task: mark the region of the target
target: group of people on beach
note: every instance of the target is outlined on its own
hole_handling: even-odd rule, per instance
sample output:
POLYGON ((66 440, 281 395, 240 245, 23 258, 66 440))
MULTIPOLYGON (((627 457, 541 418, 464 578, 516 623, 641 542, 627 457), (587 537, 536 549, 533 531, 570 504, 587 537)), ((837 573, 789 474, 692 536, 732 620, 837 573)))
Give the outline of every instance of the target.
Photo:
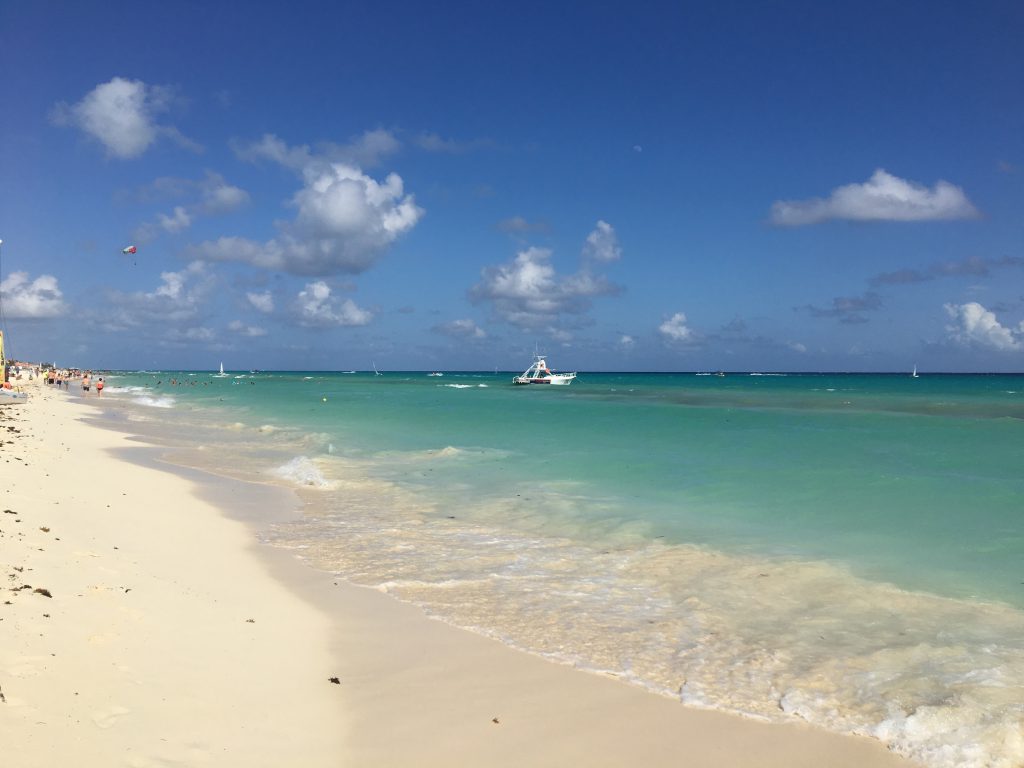
MULTIPOLYGON (((92 375, 91 371, 66 370, 50 368, 40 372, 44 384, 55 386, 59 389, 69 390, 71 379, 81 377, 82 390, 85 395, 90 392, 93 386, 92 375)), ((95 382, 95 388, 97 396, 101 396, 105 385, 102 375, 95 382)))

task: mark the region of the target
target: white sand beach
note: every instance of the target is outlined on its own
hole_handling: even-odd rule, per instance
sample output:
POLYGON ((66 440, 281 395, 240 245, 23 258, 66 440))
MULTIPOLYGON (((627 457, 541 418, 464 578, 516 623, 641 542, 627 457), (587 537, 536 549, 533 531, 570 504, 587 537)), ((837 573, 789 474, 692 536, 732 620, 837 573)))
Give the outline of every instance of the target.
POLYGON ((0 609, 0 723, 4 765, 28 768, 55 766, 567 766, 753 766, 881 768, 911 765, 871 739, 836 735, 801 724, 781 725, 694 709, 605 677, 558 665, 427 618, 418 609, 371 590, 344 584, 299 562, 293 554, 258 543, 253 518, 288 513, 297 502, 283 489, 254 486, 161 465, 156 451, 89 420, 95 411, 72 394, 35 386, 24 405, 0 406, 0 564, 5 582, 0 609))

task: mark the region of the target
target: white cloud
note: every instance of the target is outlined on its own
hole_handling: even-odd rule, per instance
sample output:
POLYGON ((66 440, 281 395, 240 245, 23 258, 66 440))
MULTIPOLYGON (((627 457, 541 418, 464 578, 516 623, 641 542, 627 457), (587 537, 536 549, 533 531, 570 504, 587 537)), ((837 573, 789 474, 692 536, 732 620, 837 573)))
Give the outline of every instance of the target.
POLYGON ((600 262, 608 262, 618 260, 621 256, 621 249, 614 228, 606 222, 599 220, 594 230, 588 235, 582 251, 584 259, 600 262))
POLYGON ((226 182, 220 174, 208 171, 203 179, 196 181, 164 177, 157 179, 140 192, 140 197, 143 201, 154 196, 165 197, 192 197, 190 204, 175 206, 171 214, 157 214, 155 221, 141 224, 134 232, 134 239, 145 243, 150 242, 161 232, 176 234, 190 227, 197 217, 227 214, 247 204, 250 198, 247 192, 226 182))
POLYGON ((193 341, 211 342, 217 337, 212 329, 206 327, 198 326, 185 329, 182 335, 186 340, 193 341))
POLYGON ((273 297, 269 291, 261 293, 248 292, 246 296, 250 304, 260 312, 268 314, 273 312, 274 308, 274 302, 273 297))
POLYGON ((41 275, 30 282, 28 273, 19 271, 12 273, 0 283, 0 301, 2 301, 5 316, 12 318, 48 318, 60 316, 67 310, 57 278, 51 275, 41 275))
POLYGON ((658 331, 669 341, 683 343, 690 343, 696 340, 696 336, 694 331, 686 325, 687 319, 685 313, 679 312, 673 315, 659 326, 658 331))
POLYGON ((116 331, 151 326, 158 335, 175 335, 180 338, 184 332, 177 329, 196 321, 203 313, 216 282, 215 278, 204 263, 195 260, 180 272, 161 272, 161 284, 151 292, 136 292, 127 294, 116 291, 109 291, 105 327, 116 331))
POLYGON ((297 171, 303 171, 317 162, 339 162, 364 168, 378 165, 386 156, 394 154, 401 148, 401 144, 391 132, 381 129, 366 132, 344 144, 326 142, 317 145, 317 152, 307 145, 290 146, 274 134, 265 134, 259 141, 246 143, 237 141, 232 143, 235 152, 242 160, 253 161, 263 159, 270 160, 297 171))
POLYGON ((336 156, 346 161, 351 162, 363 167, 370 167, 378 165, 384 157, 396 153, 401 147, 400 142, 388 131, 380 129, 365 132, 359 137, 353 140, 348 145, 334 146, 336 156))
POLYGON ((631 348, 635 343, 635 339, 631 336, 626 334, 622 334, 620 338, 618 343, 621 347, 626 348, 631 348))
POLYGON ((432 329, 436 332, 456 338, 473 339, 482 339, 486 337, 486 332, 477 326, 473 320, 469 319, 461 319, 434 326, 432 329))
POLYGON ((238 320, 233 320, 228 325, 228 329, 232 332, 247 337, 260 337, 265 336, 269 333, 265 329, 254 326, 248 326, 238 320))
POLYGON ((171 100, 171 89, 159 86, 149 86, 141 81, 116 77, 106 83, 100 84, 73 106, 62 102, 57 104, 50 115, 56 124, 75 126, 102 144, 112 156, 127 159, 141 156, 162 134, 191 149, 199 148, 172 126, 161 126, 155 120, 156 115, 167 110, 171 100))
POLYGON ((300 325, 312 327, 360 326, 368 324, 372 318, 372 313, 359 307, 350 299, 339 302, 331 297, 331 289, 324 281, 315 281, 307 285, 298 295, 292 308, 300 325))
POLYGON ((234 142, 233 147, 240 159, 250 161, 261 159, 267 159, 297 171, 301 171, 312 162, 313 156, 310 148, 306 145, 290 147, 278 137, 272 134, 265 134, 259 141, 248 143, 234 142))
POLYGON ((393 172, 381 183, 364 174, 357 168, 342 164, 332 164, 327 168, 309 171, 305 174, 306 186, 295 195, 294 202, 299 211, 297 221, 300 228, 315 236, 326 238, 339 238, 346 242, 362 241, 367 248, 373 249, 388 245, 417 222, 424 212, 415 205, 412 195, 405 195, 402 178, 393 172))
POLYGON ((803 343, 791 341, 786 342, 786 346, 790 349, 801 354, 807 353, 807 347, 803 343))
POLYGON ((946 304, 944 309, 956 324, 948 325, 946 329, 951 339, 966 346, 975 346, 1003 351, 1013 351, 1024 349, 1024 322, 1016 330, 1001 325, 993 313, 977 302, 970 302, 962 305, 946 304))
POLYGON ((771 214, 773 223, 786 226, 798 226, 812 224, 831 219, 843 219, 861 221, 921 221, 972 218, 978 216, 978 212, 960 188, 940 179, 932 189, 891 175, 882 169, 878 169, 867 182, 839 187, 826 199, 816 198, 800 201, 779 201, 773 204, 771 214))
POLYGON ((281 236, 262 243, 242 238, 228 237, 202 243, 194 248, 195 255, 210 260, 229 260, 246 262, 258 267, 309 276, 325 276, 340 273, 358 273, 367 269, 401 236, 412 229, 425 212, 415 204, 414 196, 405 193, 402 178, 393 172, 380 183, 352 165, 315 161, 308 154, 277 147, 283 163, 306 162, 303 172, 304 186, 293 196, 292 205, 298 210, 294 221, 281 227, 281 236))
POLYGON ((192 221, 191 217, 182 206, 176 206, 171 216, 160 214, 158 216, 158 222, 161 227, 169 233, 174 234, 186 229, 191 225, 192 221))
POLYGON ((198 207, 201 212, 209 215, 229 213, 242 207, 248 203, 250 199, 248 192, 230 184, 219 174, 207 171, 205 178, 199 184, 201 201, 198 207))
MULTIPOLYGON (((559 316, 563 314, 582 314, 589 310, 592 298, 618 294, 622 289, 600 275, 591 272, 591 262, 598 259, 588 256, 593 247, 588 240, 580 272, 560 278, 550 262, 551 253, 549 249, 533 247, 520 251, 510 263, 483 268, 482 279, 470 289, 469 295, 473 302, 489 301, 504 320, 516 326, 533 329, 558 326, 559 316)), ((614 232, 608 224, 603 231, 599 221, 597 241, 603 255, 607 254, 609 246, 608 233, 614 238, 614 232)))

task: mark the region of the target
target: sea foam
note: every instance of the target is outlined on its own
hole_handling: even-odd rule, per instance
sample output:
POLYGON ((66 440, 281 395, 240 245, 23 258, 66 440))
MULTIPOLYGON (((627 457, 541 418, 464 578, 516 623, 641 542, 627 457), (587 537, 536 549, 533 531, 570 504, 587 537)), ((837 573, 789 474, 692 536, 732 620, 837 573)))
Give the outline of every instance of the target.
POLYGON ((324 476, 312 460, 305 456, 298 456, 273 470, 273 474, 287 481, 304 486, 320 488, 328 488, 332 485, 324 476))
POLYGON ((142 406, 158 408, 164 408, 168 409, 174 407, 176 401, 173 397, 165 396, 156 397, 148 396, 140 396, 142 397, 133 398, 132 402, 142 406))

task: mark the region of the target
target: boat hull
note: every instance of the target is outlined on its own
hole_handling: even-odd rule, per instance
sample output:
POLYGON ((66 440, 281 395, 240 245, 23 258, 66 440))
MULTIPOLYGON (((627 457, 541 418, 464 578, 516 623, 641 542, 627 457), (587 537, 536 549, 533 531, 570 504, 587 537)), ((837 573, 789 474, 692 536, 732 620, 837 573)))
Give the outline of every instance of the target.
POLYGON ((569 385, 576 376, 557 376, 553 377, 537 378, 515 377, 512 382, 517 385, 528 385, 532 384, 551 385, 569 385))

